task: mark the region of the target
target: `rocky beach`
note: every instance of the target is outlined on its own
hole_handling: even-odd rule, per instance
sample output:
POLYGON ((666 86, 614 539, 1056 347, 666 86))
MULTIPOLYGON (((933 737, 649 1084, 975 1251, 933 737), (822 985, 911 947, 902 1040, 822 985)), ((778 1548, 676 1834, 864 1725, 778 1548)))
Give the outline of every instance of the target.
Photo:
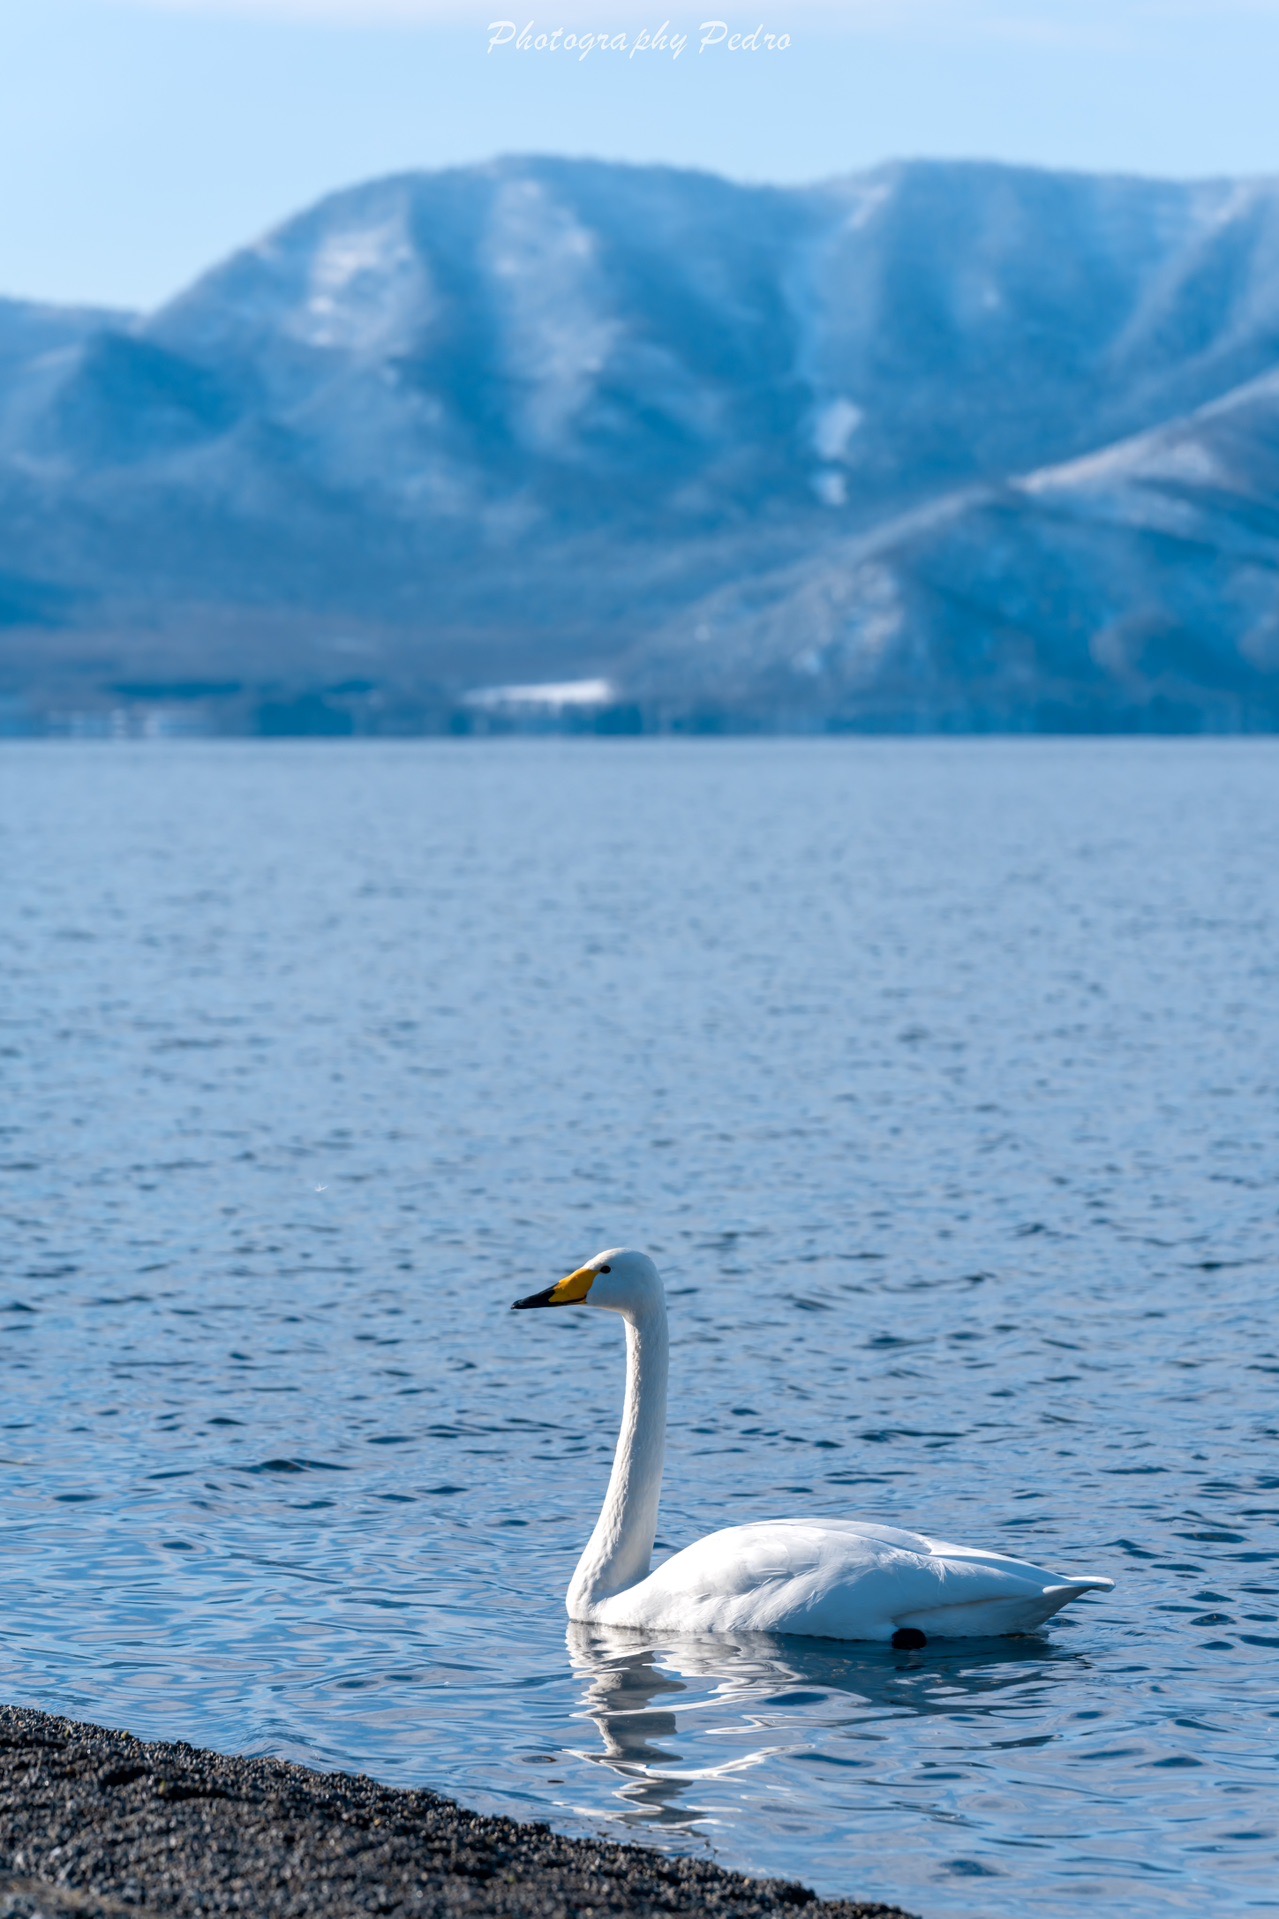
POLYGON ((649 1915, 714 1915, 716 1919, 908 1919, 898 1908, 852 1900, 822 1901, 798 1883, 753 1880, 700 1859, 555 1834, 546 1826, 475 1814, 430 1791, 390 1789, 367 1777, 321 1773, 273 1759, 228 1757, 181 1743, 147 1743, 131 1735, 15 1707, 0 1708, 0 1914, 5 1919, 108 1919, 108 1915, 252 1915, 252 1919, 342 1919, 359 1913, 480 1919, 649 1919, 649 1915))

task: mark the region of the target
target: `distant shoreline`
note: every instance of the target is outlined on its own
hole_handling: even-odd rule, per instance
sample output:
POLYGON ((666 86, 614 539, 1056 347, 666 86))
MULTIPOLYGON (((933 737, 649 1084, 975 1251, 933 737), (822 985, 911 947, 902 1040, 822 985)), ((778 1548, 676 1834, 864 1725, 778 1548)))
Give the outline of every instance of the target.
POLYGON ((254 1919, 350 1919, 354 1914, 466 1915, 466 1919, 561 1919, 588 1911, 593 1919, 712 1914, 719 1919, 909 1919, 900 1909, 875 1903, 821 1900, 795 1883, 753 1880, 697 1858, 674 1857, 643 1847, 558 1836, 544 1826, 473 1813, 430 1791, 388 1788, 364 1776, 319 1773, 284 1761, 223 1756, 184 1744, 159 1743, 22 1708, 0 1706, 0 1910, 10 1919, 76 1914, 77 1919, 233 1914, 254 1919))

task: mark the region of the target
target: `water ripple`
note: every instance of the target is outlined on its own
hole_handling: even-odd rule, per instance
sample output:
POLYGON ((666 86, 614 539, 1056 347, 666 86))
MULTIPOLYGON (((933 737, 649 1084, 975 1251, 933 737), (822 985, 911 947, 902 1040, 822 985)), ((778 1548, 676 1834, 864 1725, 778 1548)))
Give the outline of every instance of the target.
POLYGON ((1274 1298, 1279 1100, 1279 751, 1270 743, 479 743, 427 745, 12 746, 0 758, 0 842, 8 907, 0 926, 0 1365, 0 1692, 137 1730, 365 1770, 571 1829, 608 1830, 944 1915, 1075 1915, 1082 1897, 1126 1914, 1275 1911, 1279 1864, 1273 1670, 1279 1627, 1274 1298), (647 1245, 669 1277, 675 1345, 664 1549, 716 1524, 803 1510, 900 1519, 1119 1579, 1036 1639, 893 1651, 764 1639, 643 1644, 564 1627, 560 1597, 606 1480, 621 1384, 616 1327, 590 1315, 510 1316, 509 1301, 619 1239, 647 1245))

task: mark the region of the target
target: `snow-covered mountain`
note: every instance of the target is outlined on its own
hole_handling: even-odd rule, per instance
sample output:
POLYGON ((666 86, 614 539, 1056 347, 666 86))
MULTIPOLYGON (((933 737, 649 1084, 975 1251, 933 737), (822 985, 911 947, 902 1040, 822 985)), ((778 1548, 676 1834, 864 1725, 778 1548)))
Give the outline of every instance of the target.
POLYGON ((178 704, 223 724, 412 727, 501 715, 495 684, 606 680, 613 689, 604 723, 856 725, 1271 725, 1279 712, 1279 182, 1176 184, 950 163, 908 163, 809 189, 749 188, 699 174, 551 159, 514 159, 452 172, 399 176, 333 196, 223 264, 158 313, 132 317, 0 303, 0 691, 19 715, 178 704))
POLYGON ((1029 730, 1270 730, 1279 724, 1279 368, 1171 423, 1095 452, 995 484, 962 489, 802 559, 708 595, 639 648, 628 673, 634 691, 655 713, 732 713, 755 724, 1029 730))

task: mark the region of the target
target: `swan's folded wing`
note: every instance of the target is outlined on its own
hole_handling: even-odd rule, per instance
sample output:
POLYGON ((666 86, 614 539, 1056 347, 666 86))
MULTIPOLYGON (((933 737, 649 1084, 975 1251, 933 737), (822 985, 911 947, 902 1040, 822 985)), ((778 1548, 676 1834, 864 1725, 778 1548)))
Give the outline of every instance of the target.
POLYGON ((890 1543, 869 1529, 789 1521, 730 1528, 702 1539, 664 1563, 640 1585, 606 1603, 599 1616, 606 1621, 684 1632, 733 1631, 799 1632, 841 1638, 883 1638, 891 1636, 893 1609, 904 1605, 916 1608, 936 1601, 937 1585, 923 1554, 890 1543))

